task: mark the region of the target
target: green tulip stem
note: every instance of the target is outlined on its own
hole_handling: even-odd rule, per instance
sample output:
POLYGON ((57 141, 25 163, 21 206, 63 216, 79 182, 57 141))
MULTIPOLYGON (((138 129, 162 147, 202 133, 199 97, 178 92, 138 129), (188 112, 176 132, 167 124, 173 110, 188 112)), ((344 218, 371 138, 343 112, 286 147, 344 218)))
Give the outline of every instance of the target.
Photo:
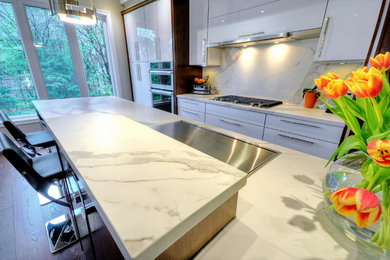
POLYGON ((375 99, 376 98, 370 97, 371 102, 374 108, 377 118, 379 123, 382 122, 383 119, 382 114, 375 99))
POLYGON ((349 114, 346 112, 345 107, 345 106, 343 98, 345 97, 341 97, 336 99, 340 102, 337 103, 340 105, 340 108, 345 116, 347 122, 346 123, 348 122, 348 124, 347 124, 355 135, 360 136, 360 131, 357 130, 352 123, 349 114))
POLYGON ((367 190, 371 191, 372 189, 373 187, 374 189, 374 185, 379 177, 380 177, 383 171, 383 170, 384 169, 380 168, 372 179, 369 183, 368 187, 367 185, 367 190))

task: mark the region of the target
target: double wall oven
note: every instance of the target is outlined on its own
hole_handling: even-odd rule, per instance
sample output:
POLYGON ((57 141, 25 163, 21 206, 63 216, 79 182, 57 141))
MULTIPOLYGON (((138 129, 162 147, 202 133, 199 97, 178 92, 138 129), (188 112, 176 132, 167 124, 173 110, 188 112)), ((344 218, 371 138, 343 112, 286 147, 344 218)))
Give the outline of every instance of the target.
POLYGON ((173 66, 172 62, 150 62, 149 73, 150 71, 150 80, 151 84, 150 88, 152 99, 152 103, 153 107, 159 109, 172 113, 174 112, 174 96, 173 92, 174 88, 173 81, 173 66))

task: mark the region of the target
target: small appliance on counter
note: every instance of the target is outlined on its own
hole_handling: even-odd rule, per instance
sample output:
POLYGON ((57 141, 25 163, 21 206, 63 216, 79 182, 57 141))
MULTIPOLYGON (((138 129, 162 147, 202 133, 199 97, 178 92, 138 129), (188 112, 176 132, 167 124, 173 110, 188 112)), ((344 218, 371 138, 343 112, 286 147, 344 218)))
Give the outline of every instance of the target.
POLYGON ((195 94, 205 95, 209 95, 210 93, 210 86, 208 85, 195 85, 194 83, 192 93, 195 94))
POLYGON ((208 83, 208 76, 204 77, 206 78, 199 78, 195 77, 194 80, 195 84, 192 85, 192 93, 195 94, 205 95, 209 95, 211 90, 210 86, 206 83, 208 83))

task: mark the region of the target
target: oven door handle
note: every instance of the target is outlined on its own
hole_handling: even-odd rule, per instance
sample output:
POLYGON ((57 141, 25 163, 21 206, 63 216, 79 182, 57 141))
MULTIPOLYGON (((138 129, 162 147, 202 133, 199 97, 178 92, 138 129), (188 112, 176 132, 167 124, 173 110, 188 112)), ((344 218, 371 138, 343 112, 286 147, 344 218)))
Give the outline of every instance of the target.
POLYGON ((171 75, 173 74, 173 71, 169 70, 149 70, 149 71, 151 74, 154 73, 158 74, 171 75))
POLYGON ((173 92, 169 91, 158 90, 154 89, 150 89, 150 92, 153 93, 157 94, 166 95, 173 96, 173 92))

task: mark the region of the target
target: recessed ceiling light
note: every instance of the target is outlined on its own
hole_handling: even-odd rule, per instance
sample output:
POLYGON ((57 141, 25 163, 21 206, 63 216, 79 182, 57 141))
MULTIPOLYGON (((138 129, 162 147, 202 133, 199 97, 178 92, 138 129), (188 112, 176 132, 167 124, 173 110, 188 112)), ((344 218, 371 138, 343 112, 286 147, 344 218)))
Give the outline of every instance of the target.
POLYGON ((263 13, 266 11, 262 10, 259 12, 263 13))
POLYGON ((220 21, 223 23, 226 21, 222 20, 220 21))

